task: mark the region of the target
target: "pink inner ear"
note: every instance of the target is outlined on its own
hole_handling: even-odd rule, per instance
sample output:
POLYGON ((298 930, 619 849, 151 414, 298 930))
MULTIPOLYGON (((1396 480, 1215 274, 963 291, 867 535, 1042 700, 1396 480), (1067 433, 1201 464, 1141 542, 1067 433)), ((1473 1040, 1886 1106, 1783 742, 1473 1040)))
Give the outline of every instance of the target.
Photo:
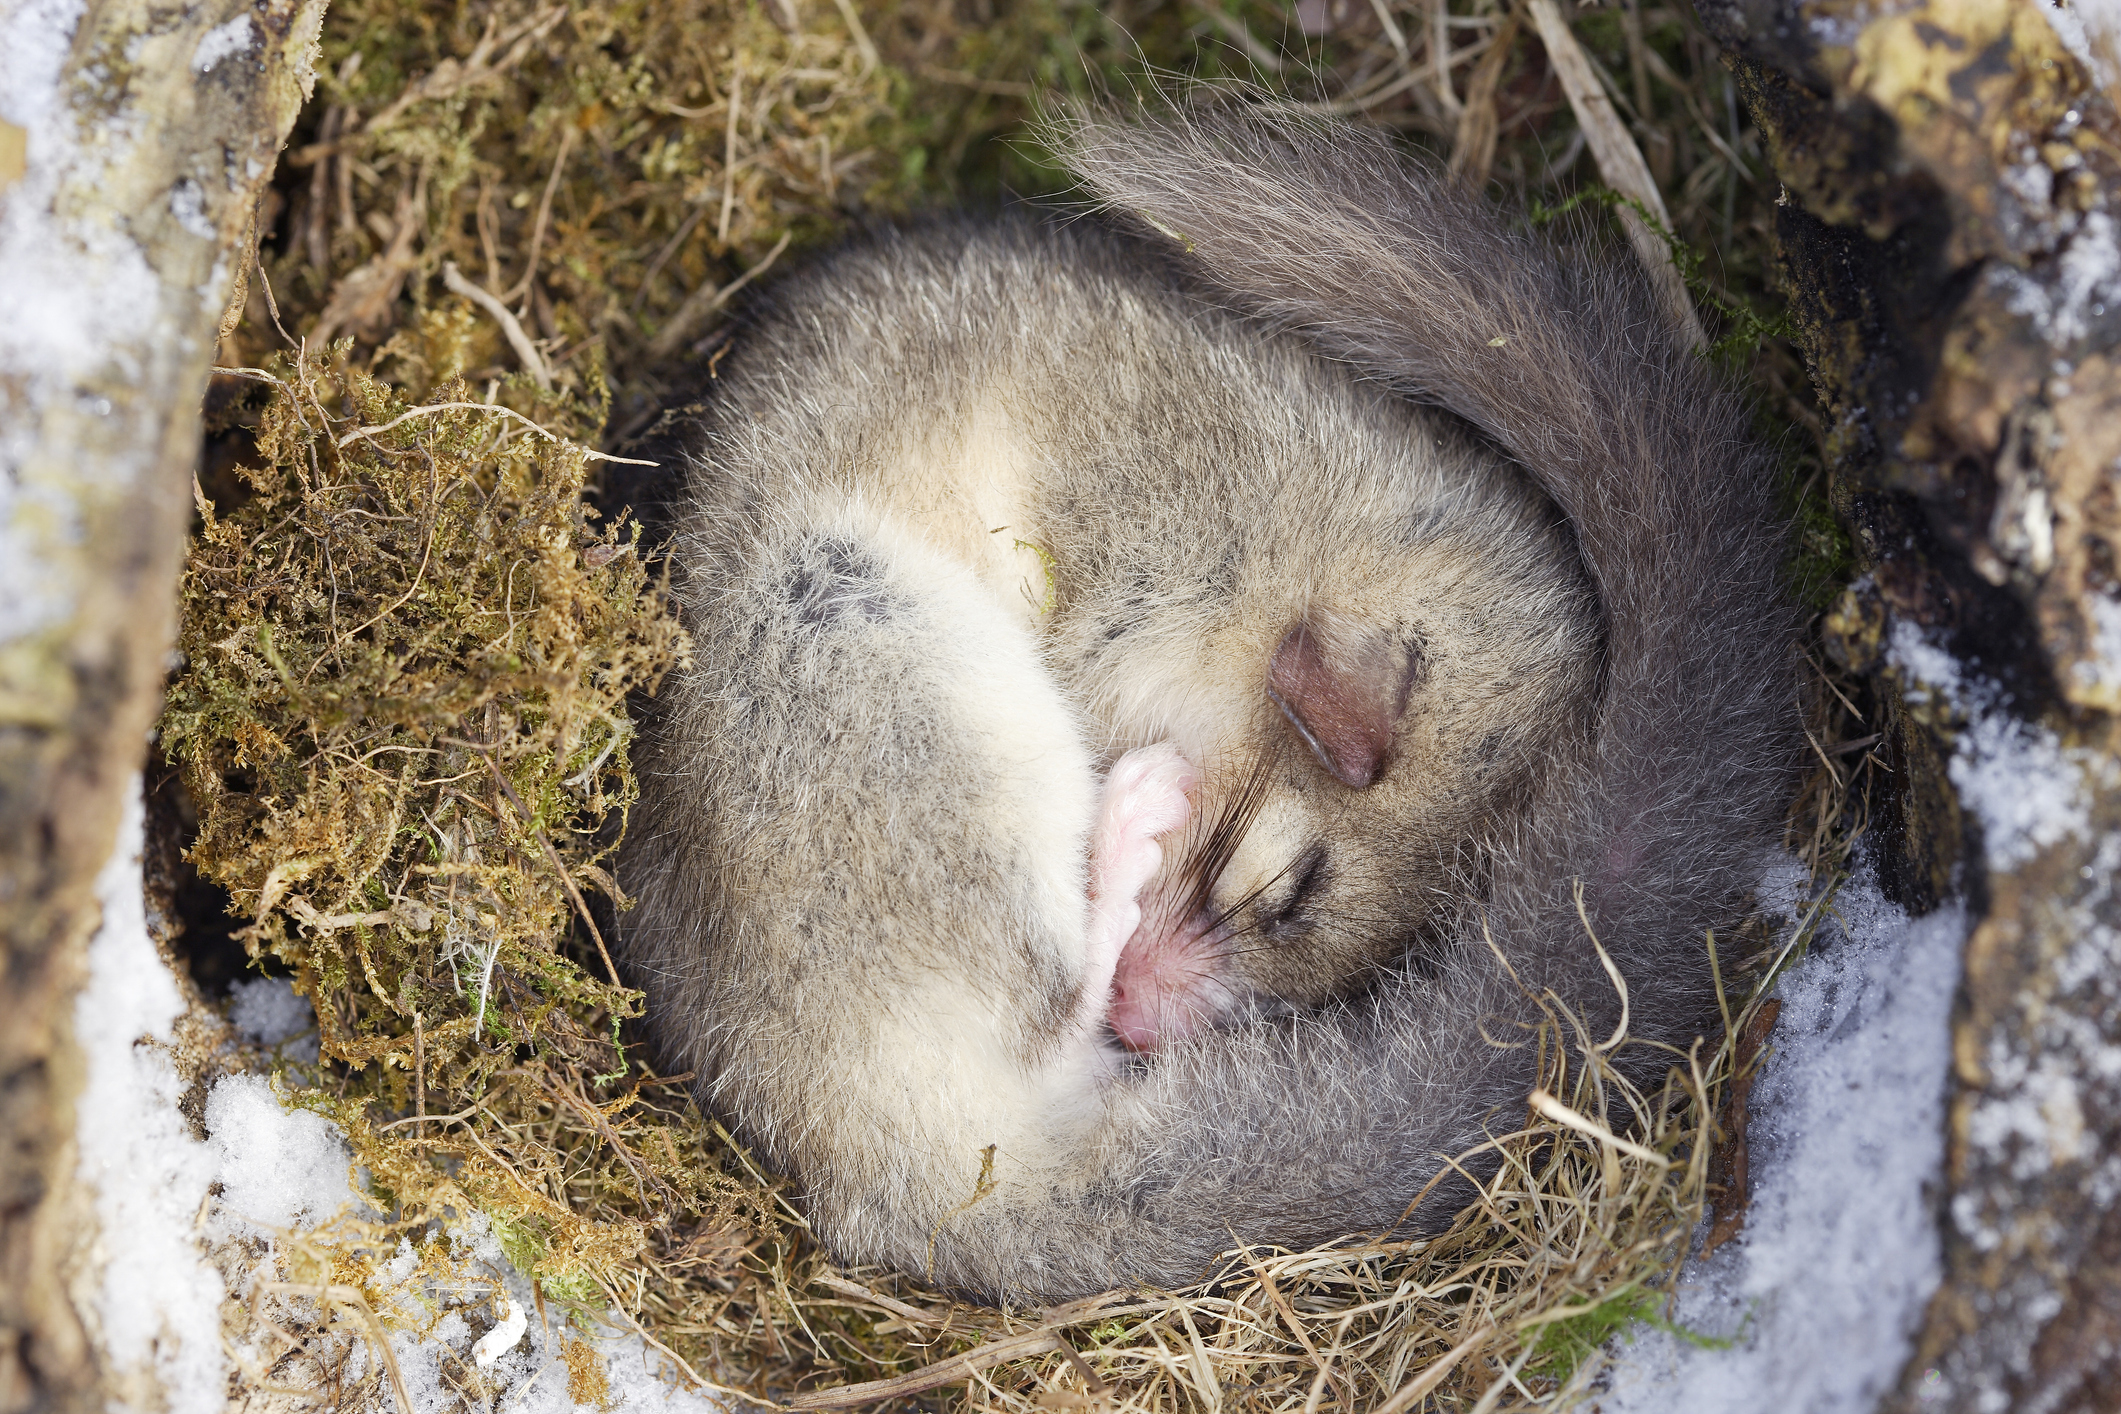
POLYGON ((1338 665, 1328 659, 1326 644, 1308 623, 1299 621, 1276 648, 1269 665, 1268 694, 1327 770, 1342 783, 1356 790, 1370 786, 1381 772, 1397 723, 1405 711, 1415 672, 1415 659, 1381 634, 1338 665))

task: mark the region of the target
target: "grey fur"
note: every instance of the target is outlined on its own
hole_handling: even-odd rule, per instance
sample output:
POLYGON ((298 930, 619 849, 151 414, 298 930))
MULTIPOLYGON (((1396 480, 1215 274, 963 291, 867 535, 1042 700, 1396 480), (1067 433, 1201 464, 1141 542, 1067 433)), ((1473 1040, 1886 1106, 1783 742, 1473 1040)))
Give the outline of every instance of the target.
MULTIPOLYGON (((1529 1052, 1495 1045, 1548 989, 1602 1031, 1619 1012, 1571 897, 1579 879, 1592 923, 1630 981, 1634 1033, 1684 1044, 1713 1014, 1702 935, 1734 920, 1787 782, 1796 720, 1766 463, 1745 437, 1743 411, 1663 326, 1636 278, 1562 258, 1363 132, 1228 106, 1127 124, 1092 116, 1054 125, 1048 136, 1102 201, 1166 234, 1142 239, 1015 221, 881 237, 784 284, 724 363, 697 444, 675 549, 698 666, 665 689, 621 877, 639 898, 622 931, 664 1051, 700 1073, 702 1097, 798 1183, 818 1231, 846 1259, 890 1262, 990 1296, 1040 1297, 1197 1278, 1234 1241, 1300 1246, 1391 1226, 1439 1165, 1518 1113, 1533 1077, 1529 1052), (1084 854, 1101 762, 1166 737, 1204 761, 1203 816, 1261 780, 1279 812, 1250 863, 1221 1023, 1138 1057, 1100 1039, 1083 940, 1084 854), (1349 790, 1290 742, 1263 689, 1274 644, 1305 614, 1433 651, 1378 784, 1349 790), (1331 861, 1305 923, 1262 946, 1260 928, 1310 845, 1331 861)), ((1447 1217, 1448 1193, 1416 1215, 1423 1227, 1447 1217)))

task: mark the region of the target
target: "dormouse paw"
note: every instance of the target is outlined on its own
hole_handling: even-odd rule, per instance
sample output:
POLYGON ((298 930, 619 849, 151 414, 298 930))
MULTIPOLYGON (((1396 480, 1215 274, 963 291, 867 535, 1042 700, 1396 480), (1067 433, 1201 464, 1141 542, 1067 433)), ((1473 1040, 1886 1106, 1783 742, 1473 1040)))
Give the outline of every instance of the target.
POLYGON ((1159 871, 1164 853, 1158 840, 1183 827, 1193 813, 1191 795, 1200 782, 1200 770, 1170 742, 1129 751, 1116 762, 1106 780, 1098 817, 1090 835, 1089 882, 1089 920, 1085 1009, 1092 1024, 1101 1021, 1118 955, 1140 924, 1142 913, 1139 896, 1159 871))

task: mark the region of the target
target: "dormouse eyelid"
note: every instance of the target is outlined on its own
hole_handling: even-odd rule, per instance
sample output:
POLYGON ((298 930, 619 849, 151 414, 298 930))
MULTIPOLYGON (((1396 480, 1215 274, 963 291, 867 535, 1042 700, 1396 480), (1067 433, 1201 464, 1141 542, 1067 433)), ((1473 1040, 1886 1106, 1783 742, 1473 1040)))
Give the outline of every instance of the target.
POLYGON ((1303 907, 1332 876, 1323 843, 1314 842, 1289 865, 1283 876, 1294 880, 1285 899, 1263 919, 1264 925, 1270 928, 1284 926, 1296 921, 1303 907))

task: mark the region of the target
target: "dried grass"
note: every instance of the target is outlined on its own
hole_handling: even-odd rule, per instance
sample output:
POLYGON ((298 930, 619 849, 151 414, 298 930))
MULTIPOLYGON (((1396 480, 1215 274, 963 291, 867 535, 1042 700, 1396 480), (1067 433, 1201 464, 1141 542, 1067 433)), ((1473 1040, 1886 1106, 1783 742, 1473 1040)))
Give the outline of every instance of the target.
MULTIPOLYGON (((1665 1087, 1639 1095, 1609 1070, 1610 1048, 1556 1012, 1542 1035, 1544 1103, 1496 1120, 1500 1169, 1448 1233, 1301 1253, 1235 1251, 1221 1280, 1188 1293, 1123 1293, 1046 1311, 955 1303, 903 1273, 833 1268, 769 1179, 630 1040, 641 997, 611 982, 588 904, 619 893, 600 865, 629 800, 626 693, 652 683, 684 647, 626 526, 589 517, 590 443, 622 448, 693 358, 712 355, 733 285, 845 228, 849 213, 1061 185, 1013 136, 1039 92, 1129 86, 1144 73, 1248 77, 1402 132, 1534 213, 1601 204, 1572 114, 1528 20, 1503 0, 1302 0, 1291 10, 1250 1, 916 0, 906 4, 491 1, 450 6, 339 0, 326 21, 324 82, 296 134, 246 317, 223 342, 222 363, 257 370, 217 380, 198 540, 186 578, 183 653, 162 735, 200 810, 195 864, 229 891, 252 952, 317 1002, 324 1059, 280 1071, 293 1102, 326 1112, 346 1129, 383 1215, 283 1238, 275 1277, 227 1312, 246 1394, 261 1406, 387 1408, 398 1400, 376 1331, 498 1321, 498 1287, 470 1255, 467 1236, 489 1231, 540 1292, 539 1320, 638 1329, 700 1381, 754 1401, 995 1409, 1493 1410, 1567 1407, 1596 1376, 1601 1341, 1630 1322, 1660 1320, 1677 1261, 1701 1235, 1741 1221, 1743 1082, 1766 1032, 1756 988, 1805 941, 1758 927, 1724 1038, 1676 1056, 1665 1087)), ((1571 12, 1573 30, 1658 187, 1711 336, 1747 380, 1789 464, 1799 592, 1822 603, 1845 574, 1846 547, 1815 489, 1817 419, 1771 312, 1772 183, 1714 51, 1677 10, 1612 2, 1571 12)), ((1864 823, 1873 767, 1854 689, 1821 675, 1812 725, 1820 756, 1789 827, 1824 909, 1864 823)), ((570 1341, 548 1379, 595 1404, 603 1373, 591 1346, 570 1341)), ((492 1400, 476 1368, 447 1368, 467 1410, 492 1400)), ((247 1277, 263 1249, 222 1256, 247 1277)))

